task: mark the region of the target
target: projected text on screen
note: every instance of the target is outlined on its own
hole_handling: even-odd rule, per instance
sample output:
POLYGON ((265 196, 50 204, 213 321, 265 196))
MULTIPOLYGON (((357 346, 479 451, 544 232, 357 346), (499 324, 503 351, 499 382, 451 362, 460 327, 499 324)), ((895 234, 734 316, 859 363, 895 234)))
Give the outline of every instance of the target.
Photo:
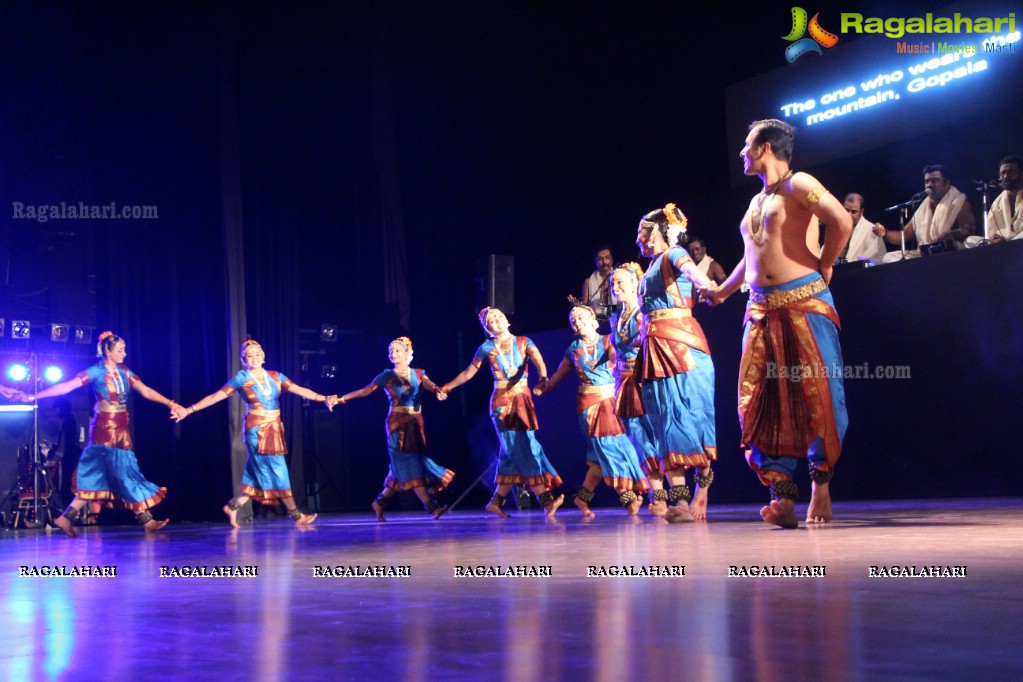
POLYGON ((882 106, 895 106, 904 97, 911 97, 920 93, 950 90, 957 84, 983 76, 991 67, 996 53, 1014 52, 1021 37, 1020 31, 1003 36, 997 36, 984 40, 978 45, 935 42, 897 46, 897 53, 913 55, 896 57, 902 62, 912 60, 907 66, 865 73, 858 81, 838 83, 809 98, 785 103, 779 107, 782 118, 795 120, 808 127, 822 124, 882 106), (936 56, 924 57, 918 55, 930 53, 936 56))

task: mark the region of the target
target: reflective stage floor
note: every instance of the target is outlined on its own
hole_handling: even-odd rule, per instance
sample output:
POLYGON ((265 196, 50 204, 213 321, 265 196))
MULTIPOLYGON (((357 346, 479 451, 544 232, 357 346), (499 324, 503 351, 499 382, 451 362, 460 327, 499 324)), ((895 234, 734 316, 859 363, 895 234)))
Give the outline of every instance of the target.
POLYGON ((586 523, 569 502, 552 524, 534 510, 503 521, 480 512, 458 511, 432 522, 425 514, 394 514, 385 525, 366 515, 324 515, 310 528, 297 529, 287 520, 260 522, 238 531, 216 524, 173 524, 151 537, 132 527, 91 528, 74 541, 53 530, 3 531, 0 535, 0 597, 5 625, 0 641, 0 680, 231 680, 730 680, 1023 679, 1023 499, 837 503, 835 523, 823 528, 773 529, 757 521, 757 506, 712 507, 710 522, 672 525, 645 515, 630 520, 619 509, 598 509, 597 519, 586 523), (116 571, 116 576, 53 576, 75 570, 116 571), (193 572, 238 573, 237 577, 183 577, 193 572))

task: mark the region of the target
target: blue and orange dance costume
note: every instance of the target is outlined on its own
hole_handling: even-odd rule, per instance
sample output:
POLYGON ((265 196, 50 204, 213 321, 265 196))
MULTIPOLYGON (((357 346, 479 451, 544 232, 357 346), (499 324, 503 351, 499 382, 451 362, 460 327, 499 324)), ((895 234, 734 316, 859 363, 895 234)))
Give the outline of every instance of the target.
POLYGON ((372 382, 383 390, 390 406, 386 418, 387 446, 390 459, 389 471, 383 486, 398 492, 423 487, 432 492, 438 492, 449 485, 454 476, 454 472, 441 466, 425 455, 426 449, 426 440, 421 407, 421 398, 424 380, 428 380, 424 370, 412 368, 406 384, 393 369, 384 370, 372 382))
POLYGON ((76 375, 83 385, 91 385, 97 400, 96 408, 90 424, 89 443, 82 453, 77 470, 77 497, 92 503, 103 503, 121 500, 128 509, 138 515, 154 507, 165 499, 168 490, 147 480, 140 471, 130 435, 129 416, 125 406, 131 387, 140 380, 129 368, 119 364, 115 372, 109 371, 102 361, 76 375), (102 409, 103 402, 122 407, 115 412, 102 409))
MULTIPOLYGON (((640 304, 643 317, 641 350, 636 369, 642 385, 643 404, 658 439, 658 465, 663 472, 694 467, 704 471, 717 458, 714 399, 714 368, 707 342, 700 324, 693 316, 692 284, 682 272, 682 266, 691 259, 683 247, 675 246, 657 256, 649 266, 640 284, 640 304)), ((684 500, 689 493, 684 488, 684 500)))
POLYGON ((275 505, 285 498, 293 497, 287 464, 284 456, 287 452, 283 423, 280 416, 279 396, 293 383, 284 375, 273 370, 263 370, 268 378, 267 383, 259 383, 247 369, 242 369, 221 389, 228 397, 236 393, 247 403, 244 419, 244 440, 248 455, 242 478, 241 493, 265 505, 275 505))

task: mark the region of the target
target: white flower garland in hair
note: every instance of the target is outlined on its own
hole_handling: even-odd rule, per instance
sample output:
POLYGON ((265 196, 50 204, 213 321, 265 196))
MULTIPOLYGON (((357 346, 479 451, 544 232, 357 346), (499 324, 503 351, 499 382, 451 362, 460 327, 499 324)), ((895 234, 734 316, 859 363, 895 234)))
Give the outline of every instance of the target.
POLYGON ((687 219, 683 213, 679 211, 674 203, 668 203, 663 209, 668 224, 667 231, 667 240, 669 248, 677 245, 679 236, 686 231, 687 225, 687 219))

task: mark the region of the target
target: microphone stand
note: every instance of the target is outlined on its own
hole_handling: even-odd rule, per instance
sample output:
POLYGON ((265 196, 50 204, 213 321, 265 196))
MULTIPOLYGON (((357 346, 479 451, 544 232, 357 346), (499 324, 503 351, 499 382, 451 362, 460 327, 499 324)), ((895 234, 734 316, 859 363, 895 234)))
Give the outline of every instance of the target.
POLYGON ((981 193, 982 203, 983 237, 981 244, 990 244, 988 206, 988 199, 987 190, 996 184, 994 183, 981 180, 975 180, 976 190, 981 193))
POLYGON ((908 223, 911 216, 911 212, 922 200, 928 196, 928 192, 921 192, 913 197, 908 201, 885 208, 884 213, 899 211, 899 223, 901 260, 906 259, 905 235, 905 225, 908 223))

